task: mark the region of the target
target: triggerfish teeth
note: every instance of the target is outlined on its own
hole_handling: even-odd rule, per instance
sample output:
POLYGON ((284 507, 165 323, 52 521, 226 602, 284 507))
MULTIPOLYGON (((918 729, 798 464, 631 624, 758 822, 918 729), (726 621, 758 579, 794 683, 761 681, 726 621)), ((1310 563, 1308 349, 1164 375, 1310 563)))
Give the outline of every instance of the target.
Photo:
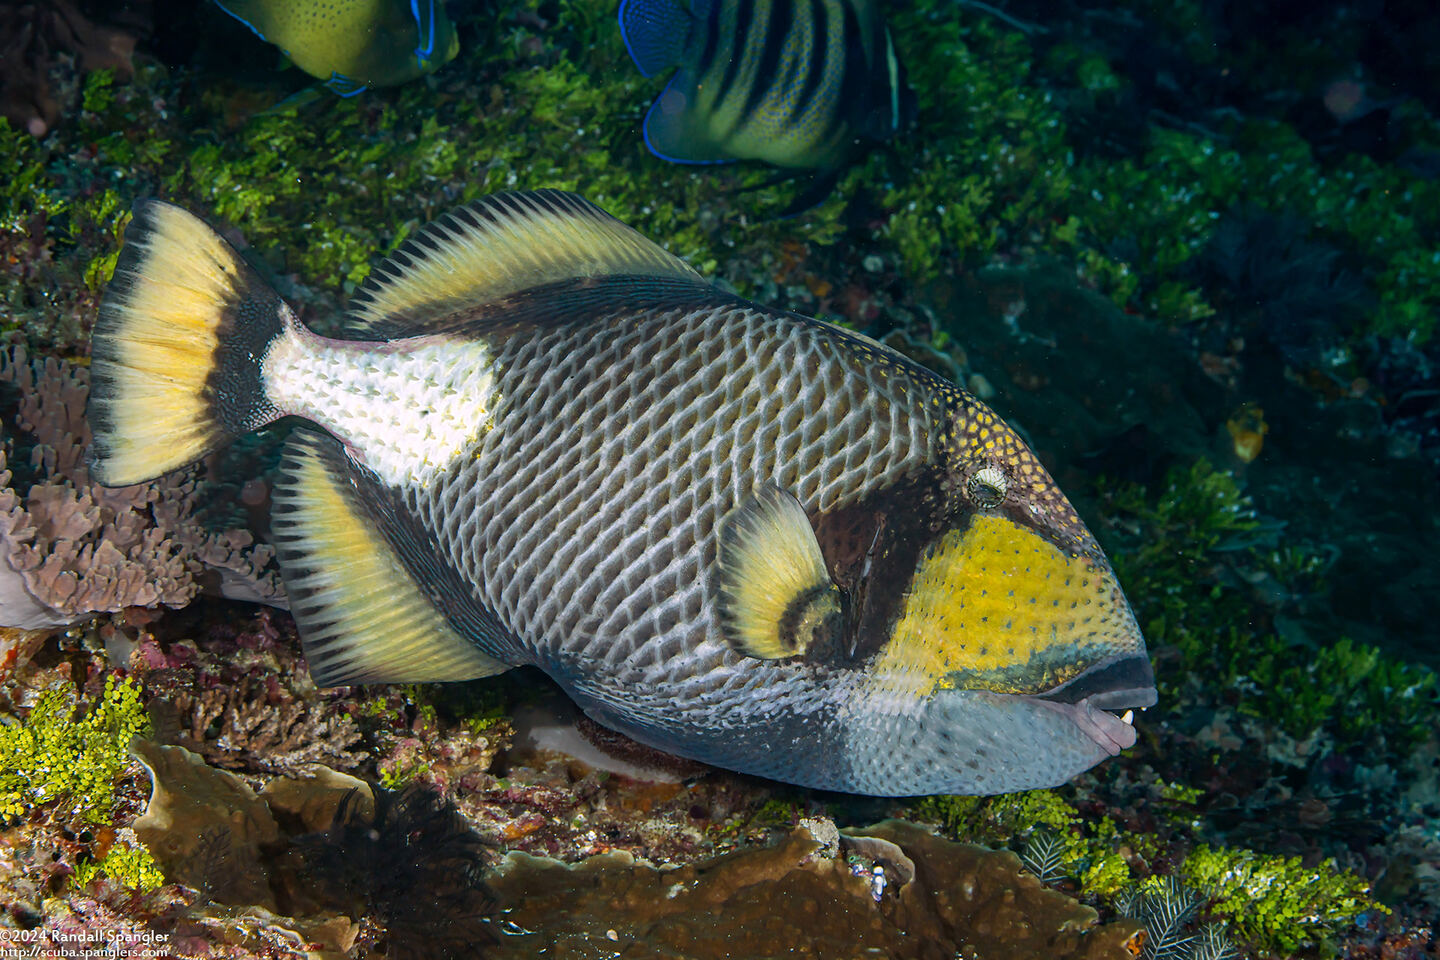
POLYGON ((545 670, 592 719, 652 747, 701 762, 814 787, 881 795, 1005 792, 1055 785, 1134 744, 1133 711, 1157 699, 1146 647, 1114 573, 1088 529, 1020 435, 970 394, 873 340, 831 324, 753 303, 711 286, 684 263, 577 195, 543 190, 482 198, 421 230, 371 275, 332 339, 313 333, 224 239, 184 209, 154 201, 138 204, 93 335, 90 416, 96 454, 91 474, 107 485, 133 484, 188 465, 238 437, 287 416, 306 421, 290 435, 273 495, 272 536, 310 670, 319 685, 464 680, 530 664, 545 670))

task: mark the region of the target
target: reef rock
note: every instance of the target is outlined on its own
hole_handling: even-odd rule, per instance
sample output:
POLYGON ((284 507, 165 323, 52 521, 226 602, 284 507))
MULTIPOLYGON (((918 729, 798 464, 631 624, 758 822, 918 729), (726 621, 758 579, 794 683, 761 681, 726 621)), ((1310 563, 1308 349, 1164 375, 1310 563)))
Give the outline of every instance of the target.
POLYGON ((1126 947, 1138 928, 1129 921, 1098 925, 1096 911, 1042 885, 1023 870, 1015 854, 946 841, 911 823, 889 821, 840 839, 841 857, 803 825, 774 846, 742 851, 672 870, 658 870, 622 853, 603 854, 572 865, 516 853, 509 854, 487 881, 499 901, 508 934, 486 956, 492 958, 544 956, 566 959, 620 954, 628 958, 769 956, 816 957, 886 956, 895 960, 951 960, 956 957, 1130 960, 1126 947))
POLYGON ((200 890, 212 898, 226 903, 263 906, 273 911, 276 907, 261 858, 260 845, 277 841, 280 832, 268 805, 237 775, 208 766, 202 758, 181 747, 156 745, 137 738, 130 747, 152 777, 153 790, 145 813, 132 824, 167 878, 200 890))

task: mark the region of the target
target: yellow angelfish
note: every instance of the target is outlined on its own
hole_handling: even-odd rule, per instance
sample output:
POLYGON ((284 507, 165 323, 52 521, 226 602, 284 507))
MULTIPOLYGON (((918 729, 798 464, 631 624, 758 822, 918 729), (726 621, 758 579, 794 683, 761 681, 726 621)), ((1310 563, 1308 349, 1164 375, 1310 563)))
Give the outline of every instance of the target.
POLYGON ((263 40, 276 46, 299 68, 323 81, 325 86, 341 96, 352 96, 367 88, 399 84, 435 70, 455 57, 459 40, 440 0, 223 0, 216 0, 216 6, 244 24, 263 40))

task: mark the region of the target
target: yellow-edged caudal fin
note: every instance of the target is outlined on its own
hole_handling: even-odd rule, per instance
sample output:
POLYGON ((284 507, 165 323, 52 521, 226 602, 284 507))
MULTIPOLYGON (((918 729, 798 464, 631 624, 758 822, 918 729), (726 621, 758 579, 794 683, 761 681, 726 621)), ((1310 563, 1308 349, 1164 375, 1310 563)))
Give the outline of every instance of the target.
POLYGON ((289 310, 228 243, 200 219, 173 205, 155 201, 138 202, 92 336, 92 388, 87 414, 94 437, 93 476, 105 485, 126 485, 150 479, 195 461, 238 435, 260 427, 279 415, 264 398, 258 361, 269 341, 282 335, 295 321, 289 310))
POLYGON ((450 213, 422 229, 373 272, 353 301, 344 332, 353 337, 421 334, 429 320, 447 316, 459 307, 493 303, 514 293, 565 279, 622 275, 669 277, 704 282, 687 264, 577 194, 551 190, 491 195, 450 213))
POLYGON ((770 485, 761 488, 729 516, 722 525, 719 552, 719 613, 725 638, 742 653, 756 658, 773 659, 803 654, 817 638, 838 629, 842 611, 840 592, 830 579, 816 536, 803 508, 794 496, 770 485))
POLYGON ((282 465, 283 479, 276 484, 273 526, 284 582, 315 683, 325 686, 353 683, 456 681, 492 675, 510 669, 461 636, 424 593, 360 502, 336 441, 302 428, 290 435, 282 465))

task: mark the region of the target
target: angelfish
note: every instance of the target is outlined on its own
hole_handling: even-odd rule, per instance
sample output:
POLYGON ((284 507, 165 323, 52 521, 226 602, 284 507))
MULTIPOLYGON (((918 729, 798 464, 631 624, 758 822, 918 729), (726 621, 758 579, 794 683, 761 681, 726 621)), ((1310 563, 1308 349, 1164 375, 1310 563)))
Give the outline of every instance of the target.
POLYGON ((751 159, 812 176, 786 213, 799 212, 825 199, 842 171, 870 143, 885 141, 910 124, 918 109, 879 6, 872 0, 653 0, 621 0, 619 16, 624 44, 646 78, 675 68, 669 83, 647 112, 642 129, 646 145, 656 156, 679 163, 713 163, 751 159))
POLYGON ((592 719, 653 747, 714 765, 800 784, 867 794, 990 793, 1056 785, 1135 742, 1129 713, 1156 700, 1146 648, 1116 577, 1086 526, 1017 433, 974 397, 881 344, 835 325, 749 302, 710 285, 687 265, 579 196, 546 191, 491 196, 449 214, 408 240, 357 293, 338 340, 314 334, 219 234, 179 207, 152 201, 137 204, 92 340, 93 475, 108 485, 132 484, 184 466, 242 434, 289 415, 309 422, 288 437, 271 518, 282 573, 309 667, 318 685, 464 680, 532 663, 550 674, 592 719))
POLYGON ((397 85, 438 69, 456 56, 459 47, 458 36, 441 0, 214 0, 216 6, 249 28, 261 40, 276 45, 290 61, 337 94, 349 97, 371 87, 397 85))

